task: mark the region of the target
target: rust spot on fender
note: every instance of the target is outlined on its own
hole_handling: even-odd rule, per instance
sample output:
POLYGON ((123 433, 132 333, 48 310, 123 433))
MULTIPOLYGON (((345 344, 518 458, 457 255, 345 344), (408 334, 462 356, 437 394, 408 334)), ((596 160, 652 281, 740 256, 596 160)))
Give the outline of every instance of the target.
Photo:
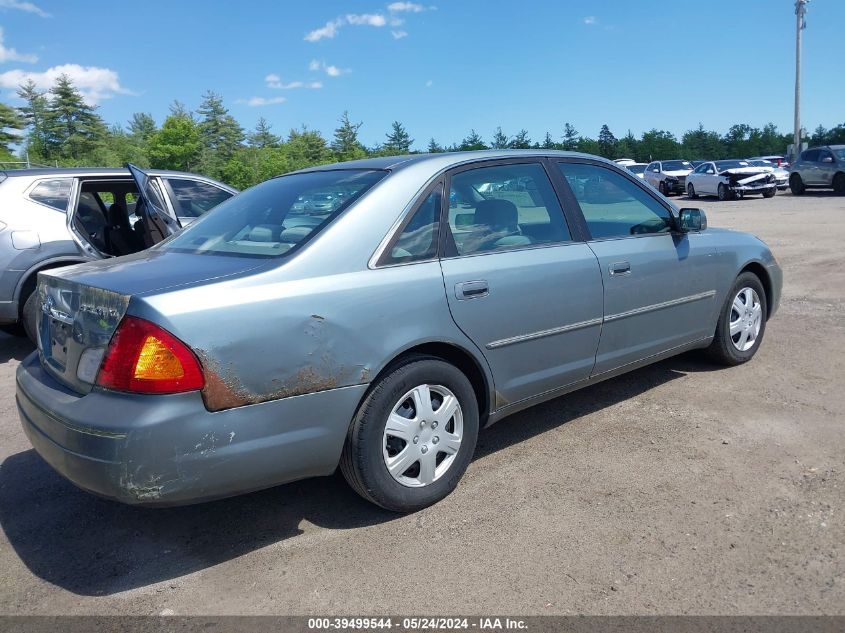
POLYGON ((211 358, 205 350, 195 350, 203 366, 206 379, 202 394, 207 410, 218 411, 253 404, 332 389, 339 385, 336 376, 324 376, 310 366, 300 369, 292 380, 267 393, 257 394, 244 387, 231 368, 224 369, 216 359, 211 358))

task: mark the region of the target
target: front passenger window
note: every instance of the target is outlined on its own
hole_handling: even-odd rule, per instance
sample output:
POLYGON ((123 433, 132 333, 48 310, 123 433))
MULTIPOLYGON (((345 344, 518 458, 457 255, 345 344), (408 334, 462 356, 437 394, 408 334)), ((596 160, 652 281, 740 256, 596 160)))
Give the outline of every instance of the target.
POLYGON ((580 206, 593 239, 621 237, 643 234, 664 233, 671 231, 672 223, 670 212, 642 188, 624 176, 603 166, 575 163, 558 163, 580 206))

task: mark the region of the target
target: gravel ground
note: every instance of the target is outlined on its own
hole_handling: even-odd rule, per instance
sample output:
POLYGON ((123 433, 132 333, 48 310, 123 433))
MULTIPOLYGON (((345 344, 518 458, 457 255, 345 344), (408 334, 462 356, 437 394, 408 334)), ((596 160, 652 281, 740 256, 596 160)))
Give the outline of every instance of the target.
POLYGON ((82 493, 56 475, 33 452, 19 426, 14 400, 14 368, 32 350, 25 342, 0 335, 0 612, 7 614, 249 614, 569 614, 845 614, 845 317, 845 270, 841 251, 845 236, 845 199, 824 192, 796 198, 786 193, 769 200, 675 202, 706 208, 711 225, 749 230, 768 241, 786 274, 781 310, 769 324, 761 351, 751 363, 732 369, 718 368, 689 353, 517 414, 482 434, 476 457, 456 492, 439 505, 402 518, 369 506, 348 489, 340 476, 306 481, 236 498, 187 508, 152 510, 126 507, 82 493))

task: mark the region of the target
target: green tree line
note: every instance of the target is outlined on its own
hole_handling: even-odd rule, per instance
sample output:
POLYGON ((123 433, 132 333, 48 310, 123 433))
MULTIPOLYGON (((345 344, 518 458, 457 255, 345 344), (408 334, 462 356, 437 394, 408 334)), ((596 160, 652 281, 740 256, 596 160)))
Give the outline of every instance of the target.
MULTIPOLYGON (((232 116, 218 93, 207 91, 194 111, 175 100, 160 127, 149 113, 135 113, 125 126, 107 125, 67 76, 61 76, 47 92, 40 92, 32 81, 21 85, 17 92, 24 104, 16 108, 0 102, 0 161, 14 161, 27 156, 32 163, 67 166, 121 166, 130 161, 141 166, 197 172, 242 189, 282 173, 310 166, 375 156, 413 153, 414 140, 401 122, 395 120, 379 145, 367 147, 358 138, 363 122, 356 122, 344 111, 330 139, 304 125, 279 136, 262 116, 249 132, 232 116)), ((723 134, 700 125, 677 138, 672 132, 654 128, 636 137, 631 131, 619 138, 604 124, 595 138, 583 135, 568 121, 557 133, 546 132, 542 140, 533 140, 524 128, 511 135, 498 126, 487 140, 473 128, 458 142, 443 146, 432 137, 425 148, 427 152, 462 151, 486 149, 556 149, 578 151, 610 158, 631 158, 640 162, 683 157, 689 159, 720 159, 784 153, 793 136, 780 133, 772 122, 759 129, 747 124, 735 124, 723 134)), ((845 122, 830 129, 820 126, 804 139, 813 144, 845 143, 845 122)))

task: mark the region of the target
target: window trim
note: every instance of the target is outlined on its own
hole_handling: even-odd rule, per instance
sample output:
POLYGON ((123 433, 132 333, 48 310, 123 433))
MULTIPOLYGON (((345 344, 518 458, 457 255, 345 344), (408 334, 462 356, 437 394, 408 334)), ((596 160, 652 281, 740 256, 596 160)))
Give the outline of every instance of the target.
POLYGON ((577 227, 573 227, 565 204, 548 164, 548 157, 543 155, 536 156, 492 159, 485 159, 463 163, 447 169, 444 174, 444 195, 442 201, 440 241, 440 259, 453 259, 494 255, 543 248, 550 248, 564 246, 583 241, 577 231, 577 227), (458 253, 454 240, 448 218, 449 208, 448 202, 451 191, 451 180, 454 175, 470 170, 500 166, 503 165, 536 165, 540 166, 547 178, 561 211, 561 217, 570 235, 570 239, 547 243, 529 244, 501 250, 485 251, 463 254, 458 253))
POLYGON ((585 164, 601 168, 605 168, 620 174, 643 191, 662 207, 668 211, 670 219, 670 232, 648 233, 602 237, 593 237, 582 209, 560 168, 559 170, 563 181, 561 185, 566 188, 575 201, 580 216, 583 222, 588 237, 587 242, 594 242, 627 239, 637 239, 658 237, 680 233, 674 207, 660 199, 651 188, 630 173, 626 173, 615 165, 610 164, 600 160, 578 157, 563 157, 553 159, 555 163, 576 164, 585 164))
POLYGON ((432 181, 422 188, 421 192, 414 199, 387 234, 388 239, 380 244, 371 260, 371 268, 387 268, 432 262, 439 260, 442 243, 442 232, 443 205, 445 196, 445 180, 441 174, 432 181), (390 253, 403 234, 405 229, 431 194, 439 187, 441 188, 441 207, 438 213, 438 223, 435 252, 432 257, 401 262, 387 261, 392 259, 390 253))

